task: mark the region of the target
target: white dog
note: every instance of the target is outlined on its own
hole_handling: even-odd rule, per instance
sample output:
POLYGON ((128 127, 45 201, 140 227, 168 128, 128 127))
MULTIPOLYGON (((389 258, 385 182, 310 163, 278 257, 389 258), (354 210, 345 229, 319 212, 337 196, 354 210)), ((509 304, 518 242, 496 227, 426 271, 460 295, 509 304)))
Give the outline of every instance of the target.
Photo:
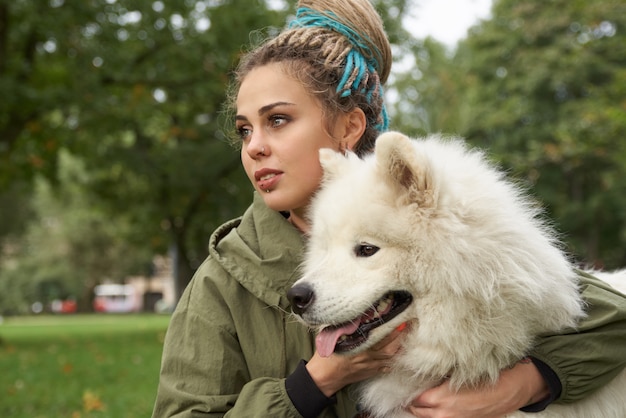
MULTIPOLYGON (((323 185, 311 208, 312 229, 302 277, 288 293, 295 311, 307 325, 321 329, 316 340, 319 355, 364 351, 405 321, 411 324, 390 372, 363 383, 362 404, 376 417, 410 417, 404 408, 418 393, 449 378, 452 387, 493 382, 502 370, 525 356, 539 333, 574 327, 585 311, 577 289, 577 274, 562 251, 549 227, 538 218, 539 209, 479 152, 468 150, 461 141, 435 138, 413 141, 398 133, 386 133, 378 139, 374 155, 362 160, 353 155, 345 156, 327 149, 319 151, 324 173, 323 185)), ((540 414, 517 413, 511 416, 553 417, 626 418, 626 371, 617 378, 589 399, 570 405, 553 404, 540 414)))

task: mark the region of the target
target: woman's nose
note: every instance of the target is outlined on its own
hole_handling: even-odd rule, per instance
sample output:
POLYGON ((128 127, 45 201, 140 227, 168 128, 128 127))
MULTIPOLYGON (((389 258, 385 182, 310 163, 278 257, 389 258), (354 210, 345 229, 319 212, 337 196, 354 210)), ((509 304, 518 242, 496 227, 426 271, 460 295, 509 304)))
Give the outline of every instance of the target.
POLYGON ((266 145, 262 135, 255 132, 253 132, 247 147, 247 151, 250 157, 254 159, 263 156, 267 156, 270 148, 266 145))

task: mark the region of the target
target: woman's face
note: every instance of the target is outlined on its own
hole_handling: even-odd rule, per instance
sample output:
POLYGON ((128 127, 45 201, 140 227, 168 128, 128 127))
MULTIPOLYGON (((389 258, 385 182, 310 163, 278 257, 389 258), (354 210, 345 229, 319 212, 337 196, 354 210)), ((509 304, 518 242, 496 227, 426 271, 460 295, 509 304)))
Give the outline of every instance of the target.
MULTIPOLYGON (((246 173, 256 190, 260 193, 268 207, 281 211, 289 211, 294 215, 301 217, 320 183, 322 174, 318 150, 322 148, 339 149, 339 142, 334 140, 325 129, 325 122, 320 102, 311 95, 307 93, 301 83, 285 74, 280 64, 272 63, 254 69, 243 79, 237 97, 236 128, 242 140, 241 160, 246 173)), ((340 124, 343 118, 338 118, 340 124)))

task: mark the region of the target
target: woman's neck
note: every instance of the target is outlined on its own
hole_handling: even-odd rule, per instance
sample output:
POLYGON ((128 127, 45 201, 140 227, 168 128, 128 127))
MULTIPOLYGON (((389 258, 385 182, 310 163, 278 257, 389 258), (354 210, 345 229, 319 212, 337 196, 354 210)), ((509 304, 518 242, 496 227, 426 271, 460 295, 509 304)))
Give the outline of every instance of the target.
POLYGON ((310 227, 308 223, 305 219, 303 215, 302 215, 296 211, 290 211, 289 214, 288 221, 304 234, 308 234, 310 227))

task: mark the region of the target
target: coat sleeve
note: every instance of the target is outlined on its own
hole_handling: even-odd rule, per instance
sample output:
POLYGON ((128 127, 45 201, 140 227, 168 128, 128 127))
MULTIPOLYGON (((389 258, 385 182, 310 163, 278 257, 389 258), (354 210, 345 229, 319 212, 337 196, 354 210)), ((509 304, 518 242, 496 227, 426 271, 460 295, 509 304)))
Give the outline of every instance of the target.
POLYGON ((626 341, 626 297, 598 279, 581 272, 581 294, 587 306, 587 316, 575 330, 569 330, 557 335, 546 335, 542 337, 530 355, 544 363, 559 377, 562 387, 561 394, 557 398, 557 402, 569 403, 582 399, 606 384, 620 373, 626 365, 626 356, 624 352, 624 341, 626 341))
POLYGON ((182 297, 173 315, 165 338, 159 384, 152 418, 235 417, 301 417, 286 393, 284 378, 251 378, 233 326, 229 307, 218 292, 207 291, 205 284, 199 285, 192 280, 182 297))

